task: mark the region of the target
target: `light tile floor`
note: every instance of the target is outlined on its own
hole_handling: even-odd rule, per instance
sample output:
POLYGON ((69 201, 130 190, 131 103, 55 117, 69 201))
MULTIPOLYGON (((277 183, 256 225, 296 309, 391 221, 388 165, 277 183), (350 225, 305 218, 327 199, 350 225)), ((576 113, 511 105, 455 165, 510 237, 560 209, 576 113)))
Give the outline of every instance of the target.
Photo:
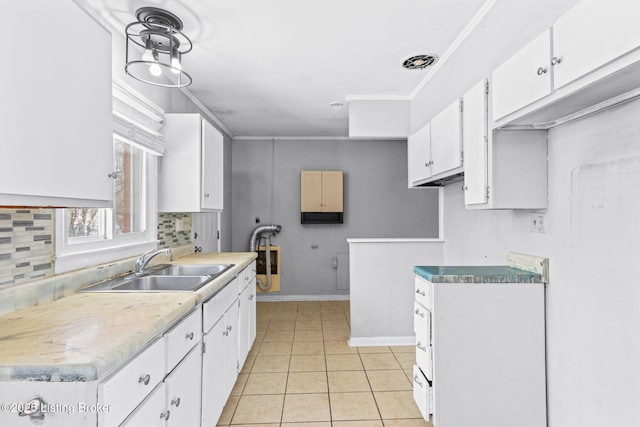
POLYGON ((219 421, 217 425, 236 427, 246 426, 352 427, 396 427, 433 426, 428 422, 424 421, 413 400, 411 379, 415 355, 415 347, 350 347, 346 344, 349 337, 349 301, 288 302, 261 302, 257 304, 257 337, 219 421))

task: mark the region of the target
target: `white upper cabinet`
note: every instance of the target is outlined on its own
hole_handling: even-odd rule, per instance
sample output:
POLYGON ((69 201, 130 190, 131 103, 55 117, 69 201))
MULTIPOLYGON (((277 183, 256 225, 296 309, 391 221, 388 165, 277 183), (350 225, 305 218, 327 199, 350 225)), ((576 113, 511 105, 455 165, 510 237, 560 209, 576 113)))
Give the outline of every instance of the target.
POLYGON ((637 28, 637 18, 640 14, 640 2, 633 0, 582 0, 555 22, 552 28, 546 31, 510 58, 493 72, 493 118, 497 127, 514 126, 532 126, 536 128, 549 128, 633 97, 638 86, 638 74, 640 70, 640 32, 637 28))
POLYGON ((464 106, 463 115, 463 143, 465 160, 464 167, 464 178, 465 204, 479 204, 487 202, 487 180, 488 166, 487 162, 488 136, 488 120, 487 115, 488 99, 487 80, 482 80, 463 95, 464 106))
POLYGON ((462 166, 462 129, 461 100, 457 99, 434 117, 431 122, 431 175, 434 176, 458 168, 462 166))
POLYGON ((158 211, 163 212, 201 212, 222 211, 224 191, 223 136, 220 132, 198 114, 166 114, 164 127, 166 151, 160 163, 159 173, 160 178, 158 211))
POLYGON ((551 51, 551 30, 548 29, 493 71, 493 119, 497 120, 509 114, 538 100, 551 93, 550 55, 551 51))
POLYGON ((525 130, 515 131, 489 130, 489 121, 490 87, 486 80, 482 80, 464 94, 463 135, 465 159, 464 166, 464 180, 465 204, 468 209, 543 209, 547 207, 547 130, 525 130))
POLYGON ((428 123, 408 138, 407 144, 408 148, 408 179, 410 188, 417 182, 427 179, 431 176, 431 125, 428 123))
POLYGON ((424 186, 440 186, 453 177, 458 177, 462 172, 462 127, 461 100, 457 99, 437 115, 428 123, 408 138, 407 144, 408 150, 408 176, 409 188, 424 186))
POLYGON ((553 26, 554 59, 554 76, 556 89, 561 87, 640 46, 640 32, 638 28, 638 18, 640 14, 640 2, 636 0, 583 0, 560 18, 553 26))
POLYGON ((0 206, 38 206, 109 207, 113 198, 113 179, 108 176, 113 170, 112 116, 111 107, 112 89, 111 34, 70 0, 31 0, 11 3, 5 25, 5 34, 9 37, 3 45, 3 57, 8 61, 0 69, 0 78, 4 83, 0 100, 0 149, 2 160, 0 171, 0 206), (71 45, 55 48, 47 47, 54 40, 74 41, 71 45))

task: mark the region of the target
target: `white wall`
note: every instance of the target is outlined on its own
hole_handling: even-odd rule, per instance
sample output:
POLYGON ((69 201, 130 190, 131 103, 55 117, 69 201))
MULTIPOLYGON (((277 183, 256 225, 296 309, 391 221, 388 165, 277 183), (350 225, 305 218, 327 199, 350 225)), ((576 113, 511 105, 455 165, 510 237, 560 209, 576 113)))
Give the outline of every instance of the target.
POLYGON ((530 232, 529 222, 530 212, 496 211, 466 211, 463 206, 463 195, 459 185, 447 186, 444 191, 445 264, 503 264, 507 250, 550 257, 550 282, 547 288, 547 353, 549 427, 637 426, 640 403, 640 288, 636 282, 634 267, 640 262, 640 226, 637 221, 640 204, 640 101, 635 101, 578 121, 552 129, 549 133, 549 206, 545 213, 545 234, 530 232))

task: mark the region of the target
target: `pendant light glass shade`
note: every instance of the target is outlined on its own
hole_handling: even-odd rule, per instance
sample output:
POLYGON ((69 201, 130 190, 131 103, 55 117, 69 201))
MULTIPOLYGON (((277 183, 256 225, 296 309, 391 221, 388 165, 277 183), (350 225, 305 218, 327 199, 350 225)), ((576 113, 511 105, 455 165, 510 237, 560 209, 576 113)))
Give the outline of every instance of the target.
POLYGON ((192 82, 190 75, 183 70, 182 57, 191 51, 192 44, 189 38, 182 32, 183 24, 179 18, 170 12, 152 7, 144 7, 136 11, 137 22, 133 22, 126 27, 126 45, 125 72, 132 77, 143 82, 158 86, 179 88, 189 86, 192 82))

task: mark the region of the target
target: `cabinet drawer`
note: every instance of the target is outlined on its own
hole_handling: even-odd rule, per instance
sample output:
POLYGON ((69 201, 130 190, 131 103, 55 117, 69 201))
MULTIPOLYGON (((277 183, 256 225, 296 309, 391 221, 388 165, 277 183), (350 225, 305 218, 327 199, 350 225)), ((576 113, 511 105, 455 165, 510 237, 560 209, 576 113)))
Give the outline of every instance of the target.
POLYGON ((417 365, 414 365, 413 372, 413 397, 424 419, 429 421, 429 417, 433 412, 433 395, 432 388, 417 365))
POLYGON ((206 302, 203 305, 203 332, 208 332, 223 315, 227 309, 231 306, 238 297, 239 293, 239 284, 240 280, 237 277, 230 282, 221 290, 206 302))
POLYGON ((98 390, 98 404, 109 405, 111 410, 102 414, 104 422, 99 425, 110 426, 120 424, 143 399, 153 390, 155 386, 163 380, 165 368, 165 351, 164 340, 160 339, 135 358, 129 362, 112 376, 100 384, 98 390))
POLYGON ((420 277, 415 277, 415 300, 427 309, 431 311, 433 309, 431 301, 432 301, 432 294, 433 284, 425 280, 420 277))
POLYGON ((165 384, 161 383, 152 393, 131 415, 120 427, 161 427, 165 425, 165 419, 171 415, 165 410, 165 384))
POLYGON ((414 302, 414 332, 416 333, 416 337, 424 342, 428 342, 430 345, 431 327, 431 313, 424 306, 417 302, 414 302))
POLYGON ((416 361, 417 365, 422 371, 429 381, 433 381, 433 374, 432 376, 433 369, 432 346, 428 345, 423 341, 417 339, 416 346, 416 361))
POLYGON ((195 310, 168 332, 164 336, 166 355, 167 353, 166 373, 171 372, 174 368, 184 357, 195 344, 200 341, 201 337, 202 321, 201 314, 201 310, 199 307, 195 310))

